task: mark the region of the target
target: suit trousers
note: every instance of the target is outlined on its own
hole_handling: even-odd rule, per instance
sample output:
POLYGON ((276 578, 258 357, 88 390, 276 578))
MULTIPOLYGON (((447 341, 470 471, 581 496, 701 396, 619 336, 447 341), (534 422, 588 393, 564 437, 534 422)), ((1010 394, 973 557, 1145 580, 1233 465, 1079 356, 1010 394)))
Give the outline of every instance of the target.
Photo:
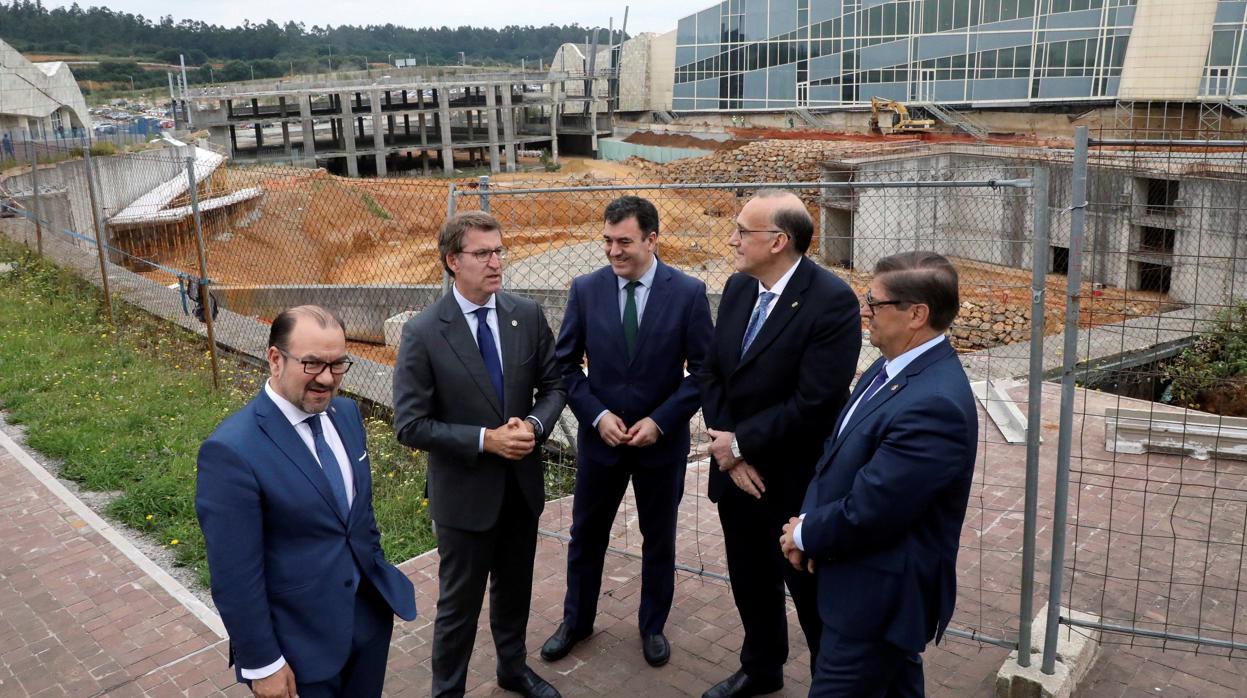
POLYGON ((741 618, 745 635, 740 656, 742 670, 749 675, 767 680, 780 679, 789 654, 784 585, 790 590, 801 627, 813 654, 819 646, 822 623, 817 612, 816 589, 813 575, 793 568, 781 553, 779 539, 790 514, 774 495, 765 492, 759 501, 733 485, 724 491, 718 503, 718 511, 724 534, 725 548, 733 597, 741 618))
MULTIPOLYGON (((490 626, 496 650, 496 672, 499 677, 513 678, 522 675, 526 666, 525 641, 530 604, 538 518, 527 505, 512 472, 508 477, 500 515, 491 530, 476 532, 437 525, 439 563, 439 596, 435 621, 432 654, 432 696, 463 696, 487 580, 490 594, 490 626)), ((472 506, 467 492, 462 506, 472 506)))
POLYGON ((924 695, 924 682, 921 656, 898 648, 885 641, 848 638, 832 628, 824 626, 817 658, 813 661, 814 673, 809 698, 919 698, 924 695))
POLYGON ((611 528, 630 479, 635 495, 639 525, 643 537, 641 595, 638 612, 639 631, 644 636, 662 633, 673 601, 676 532, 675 528, 678 506, 683 494, 686 466, 685 460, 656 464, 642 462, 644 452, 632 450, 612 465, 583 460, 577 466, 571 538, 568 548, 567 590, 562 621, 578 632, 590 630, 594 622, 611 528))
POLYGON ((299 698, 379 698, 382 693, 393 626, 394 613, 382 596, 367 579, 361 577, 355 601, 352 649, 347 661, 338 675, 326 681, 309 683, 295 682, 299 698))

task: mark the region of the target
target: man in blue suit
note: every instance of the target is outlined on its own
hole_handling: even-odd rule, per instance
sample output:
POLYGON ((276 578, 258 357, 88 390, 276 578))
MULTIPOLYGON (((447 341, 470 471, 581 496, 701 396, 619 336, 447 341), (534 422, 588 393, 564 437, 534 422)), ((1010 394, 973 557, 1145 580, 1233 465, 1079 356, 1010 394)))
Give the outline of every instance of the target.
POLYGON ((372 505, 370 468, 362 419, 355 402, 335 395, 352 362, 347 358, 344 328, 340 320, 322 307, 300 306, 283 311, 272 323, 267 354, 271 374, 262 391, 248 405, 226 419, 202 445, 198 458, 196 508, 206 545, 213 597, 230 637, 230 661, 257 697, 381 696, 394 615, 410 621, 417 616, 412 582, 384 559, 372 505))
POLYGON ((931 252, 910 252, 883 258, 877 264, 860 312, 869 321, 870 341, 884 356, 864 372, 824 449, 799 516, 784 525, 780 548, 794 566, 815 571, 819 614, 823 625, 810 696, 827 697, 923 696, 922 652, 932 637, 938 642, 951 618, 956 597, 956 558, 974 470, 978 429, 977 412, 966 375, 945 333, 959 310, 958 273, 946 258, 931 252))
POLYGON ((605 210, 604 246, 609 265, 573 281, 555 352, 568 390, 568 403, 579 421, 577 470, 563 622, 542 648, 543 659, 558 660, 592 632, 610 529, 630 479, 633 487, 643 540, 641 597, 638 616, 643 655, 652 667, 668 662, 671 647, 663 631, 673 600, 676 514, 683 492, 690 437, 689 422, 701 403, 696 376, 709 345, 712 325, 705 284, 661 262, 656 255, 660 219, 654 205, 643 197, 625 196, 612 201, 605 210))

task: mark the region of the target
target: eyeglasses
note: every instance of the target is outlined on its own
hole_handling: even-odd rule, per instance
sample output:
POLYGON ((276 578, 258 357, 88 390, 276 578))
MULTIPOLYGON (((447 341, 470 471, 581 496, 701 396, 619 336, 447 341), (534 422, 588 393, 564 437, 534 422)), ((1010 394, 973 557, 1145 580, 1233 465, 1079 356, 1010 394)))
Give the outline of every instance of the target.
POLYGON ((507 256, 507 249, 503 247, 470 251, 464 250, 457 254, 472 256, 477 262, 484 264, 489 262, 492 256, 496 254, 500 261, 505 260, 507 256))
POLYGON ((319 360, 301 359, 290 354, 284 350, 278 347, 278 351, 286 358, 297 361, 302 364, 303 368, 305 374, 314 375, 320 375, 327 366, 332 375, 338 376, 346 374, 350 369, 354 361, 344 358, 331 362, 327 362, 319 360))
POLYGON ((908 304, 908 301, 900 300, 876 300, 868 290, 862 297, 862 301, 867 305, 873 314, 877 308, 883 306, 908 304))
POLYGON ((786 234, 785 231, 774 229, 746 229, 737 227, 734 232, 739 236, 743 238, 746 234, 753 233, 786 234))

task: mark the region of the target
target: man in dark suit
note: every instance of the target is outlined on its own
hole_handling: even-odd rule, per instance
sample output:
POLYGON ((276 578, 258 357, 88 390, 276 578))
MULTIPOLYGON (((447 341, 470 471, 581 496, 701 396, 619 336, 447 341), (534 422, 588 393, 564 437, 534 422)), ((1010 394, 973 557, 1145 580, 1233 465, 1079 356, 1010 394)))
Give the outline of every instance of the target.
POLYGON ((793 194, 767 191, 745 203, 728 244, 734 248, 737 271, 725 285, 712 344, 701 373, 704 417, 712 442, 708 497, 719 505, 732 591, 746 633, 740 655, 741 669, 707 691, 705 698, 748 696, 778 691, 783 685, 782 669, 788 654, 784 584, 790 589, 801 625, 811 649, 817 647, 820 628, 811 576, 793 571, 775 545, 775 534, 798 510, 834 414, 844 405, 862 342, 857 302, 848 285, 804 256, 812 240, 813 222, 802 201, 793 194))
POLYGON ((381 696, 394 614, 411 621, 417 615, 412 583, 384 559, 372 506, 370 469, 361 414, 353 400, 334 396, 349 366, 343 323, 322 307, 300 306, 282 312, 272 323, 267 354, 271 374, 261 393, 243 408, 226 419, 202 445, 197 462, 196 508, 207 549, 212 595, 230 637, 230 657, 240 681, 247 681, 257 697, 381 696))
POLYGON ((951 617, 956 597, 956 558, 973 475, 978 428, 977 413, 968 380, 945 334, 959 308, 957 271, 943 256, 929 252, 910 252, 880 259, 860 313, 869 321, 870 340, 883 354, 862 376, 822 455, 802 508, 803 518, 793 518, 784 528, 780 547, 794 565, 815 570, 819 611, 824 626, 810 696, 826 697, 921 696, 923 692, 921 652, 932 637, 938 642, 951 617))
POLYGON ((641 597, 638 616, 643 655, 652 667, 668 662, 671 647, 663 631, 673 600, 677 508, 682 497, 690 440, 689 422, 701 403, 696 378, 713 331, 705 284, 661 262, 655 254, 660 220, 654 204, 637 196, 624 196, 610 203, 605 211, 604 244, 609 265, 573 280, 556 350, 568 391, 568 402, 579 421, 577 470, 563 622, 542 648, 542 657, 553 661, 566 655, 575 643, 592 633, 610 529, 630 479, 636 499, 639 524, 643 536, 641 597))
POLYGON ((428 494, 439 550, 439 596, 432 648, 433 696, 462 696, 487 580, 490 592, 490 623, 496 650, 496 672, 501 688, 543 698, 558 696, 559 692, 526 665, 525 637, 529 612, 538 518, 544 506, 543 464, 539 444, 556 422, 566 399, 554 357, 554 339, 540 306, 534 301, 500 291, 505 250, 498 221, 484 212, 467 212, 448 219, 439 233, 439 256, 455 280, 451 292, 407 322, 403 330, 394 377, 395 426, 400 443, 428 451, 428 494))

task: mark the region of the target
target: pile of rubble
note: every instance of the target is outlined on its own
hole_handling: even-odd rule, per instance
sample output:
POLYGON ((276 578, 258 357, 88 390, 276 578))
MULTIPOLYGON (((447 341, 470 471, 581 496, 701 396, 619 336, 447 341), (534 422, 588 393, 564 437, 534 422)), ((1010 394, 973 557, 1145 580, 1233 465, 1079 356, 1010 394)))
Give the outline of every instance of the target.
POLYGON ((720 151, 700 157, 683 159, 664 164, 658 164, 637 157, 629 158, 627 164, 672 182, 687 183, 712 182, 806 182, 821 180, 822 174, 820 166, 827 161, 852 157, 862 154, 867 150, 873 155, 894 150, 912 148, 913 143, 907 141, 883 144, 811 140, 762 140, 749 143, 737 149, 720 151))

